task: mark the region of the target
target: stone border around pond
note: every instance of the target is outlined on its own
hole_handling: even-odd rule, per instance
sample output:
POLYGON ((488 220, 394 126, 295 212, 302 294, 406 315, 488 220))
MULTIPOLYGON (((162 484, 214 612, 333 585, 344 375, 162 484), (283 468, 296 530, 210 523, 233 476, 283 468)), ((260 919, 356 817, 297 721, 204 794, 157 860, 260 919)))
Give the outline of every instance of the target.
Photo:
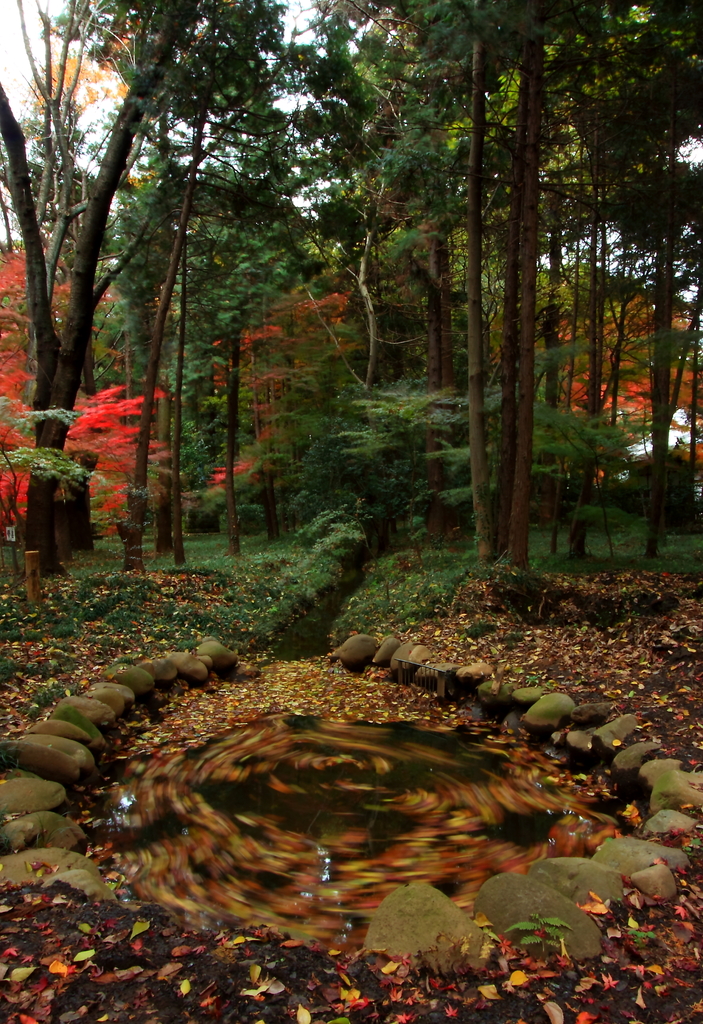
MULTIPOLYGON (((205 637, 194 652, 180 652, 132 665, 119 662, 104 670, 102 680, 88 687, 82 695, 61 698, 45 721, 33 723, 19 739, 0 741, 0 756, 17 764, 0 787, 0 813, 11 816, 0 832, 15 853, 3 856, 0 882, 49 884, 60 879, 82 890, 90 900, 116 899, 113 889, 103 881, 95 864, 84 855, 89 839, 78 825, 55 811, 66 801, 66 789, 96 781, 98 761, 116 724, 138 700, 157 712, 178 690, 179 680, 189 686, 203 686, 213 672, 224 681, 247 681, 259 672, 239 665, 238 655, 214 637, 205 637), (31 864, 25 851, 31 848, 31 864)), ((367 945, 395 955, 409 955, 437 970, 457 967, 457 949, 464 948, 464 962, 477 966, 487 955, 486 935, 513 933, 517 944, 531 935, 516 925, 547 918, 561 921, 560 944, 576 960, 597 956, 602 946, 597 914, 627 893, 622 880, 651 900, 668 900, 678 895, 675 873, 687 870, 690 861, 683 851, 641 838, 609 838, 589 857, 556 857, 534 863, 527 875, 504 873, 493 876, 481 888, 474 904, 474 920, 425 882, 400 887, 382 902, 371 921, 367 945), (438 894, 442 899, 417 891, 417 885, 438 894), (454 937, 452 942, 441 944, 441 935, 454 937)), ((487 662, 465 665, 433 663, 431 650, 390 636, 378 643, 368 635, 356 634, 332 654, 351 672, 360 672, 370 663, 397 673, 400 658, 454 674, 466 694, 474 694, 485 714, 503 718, 506 728, 565 748, 573 766, 605 762, 620 797, 648 797, 651 815, 640 829, 644 835, 674 835, 691 832, 700 822, 681 810, 703 806, 703 774, 683 772, 679 760, 657 758, 661 743, 633 741, 639 724, 634 714, 612 717, 613 705, 607 702, 576 705, 568 693, 506 684, 487 662)), ((572 835, 575 852, 587 842, 577 829, 572 835)))

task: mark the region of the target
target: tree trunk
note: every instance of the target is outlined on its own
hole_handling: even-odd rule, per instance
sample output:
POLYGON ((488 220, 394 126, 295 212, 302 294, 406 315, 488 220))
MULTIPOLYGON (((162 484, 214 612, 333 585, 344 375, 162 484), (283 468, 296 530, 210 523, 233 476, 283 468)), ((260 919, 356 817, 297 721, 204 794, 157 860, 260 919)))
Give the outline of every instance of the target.
MULTIPOLYGON (((428 357, 428 394, 441 391, 442 383, 442 321, 440 251, 441 241, 436 232, 432 232, 429 242, 428 308, 427 329, 428 357)), ((441 496, 444 486, 444 469, 442 461, 437 455, 442 449, 438 429, 433 423, 429 421, 426 432, 427 478, 431 496, 426 521, 428 533, 434 536, 441 536, 445 531, 444 508, 441 496)), ((430 408, 430 418, 436 409, 434 403, 430 408)))
POLYGON ((171 442, 171 397, 166 394, 157 400, 157 439, 163 447, 159 457, 158 488, 156 522, 155 550, 158 555, 173 551, 172 525, 172 471, 170 446, 171 442))
POLYGON ((496 552, 500 556, 507 552, 509 544, 509 531, 515 471, 517 423, 517 405, 516 396, 519 337, 520 243, 523 201, 525 149, 528 88, 528 77, 522 74, 519 86, 512 165, 512 179, 507 234, 501 353, 501 422, 500 455, 497 485, 498 507, 496 542, 496 552))
POLYGON ((373 300, 368 285, 368 279, 372 248, 377 229, 375 222, 367 229, 364 252, 361 259, 358 281, 359 290, 363 301, 366 314, 369 343, 369 353, 365 383, 366 388, 370 389, 375 383, 378 365, 379 347, 378 329, 373 300))
POLYGON ((469 439, 473 505, 478 558, 485 563, 493 558, 493 541, 491 515, 490 476, 485 428, 482 295, 482 236, 483 153, 485 134, 485 45, 478 40, 474 43, 473 56, 472 128, 467 189, 467 229, 468 241, 467 264, 467 290, 469 439))
POLYGON ((179 326, 174 399, 173 437, 172 448, 172 499, 174 562, 177 567, 186 563, 183 538, 182 491, 180 474, 182 431, 182 401, 184 358, 186 331, 187 293, 187 236, 183 244, 179 326))
MULTIPOLYGON (((68 518, 71 546, 74 551, 94 551, 94 543, 92 533, 90 510, 90 480, 88 476, 82 485, 74 485, 71 489, 70 499, 67 503, 68 518)), ((98 460, 97 456, 89 452, 73 456, 89 474, 95 470, 98 460)))
POLYGON ((521 269, 522 273, 516 453, 512 509, 509 534, 509 549, 511 562, 518 567, 528 567, 529 523, 534 411, 534 371, 536 328, 536 296, 539 229, 539 167, 544 65, 543 0, 527 0, 528 35, 524 72, 529 78, 526 129, 522 251, 521 269))
POLYGON ((227 396, 227 427, 225 477, 225 488, 227 508, 228 555, 240 555, 240 531, 237 513, 234 486, 234 467, 238 452, 239 403, 241 335, 239 331, 235 331, 232 340, 227 396))
POLYGON ((154 396, 158 374, 163 336, 186 236, 197 180, 198 170, 203 154, 202 142, 207 115, 210 91, 208 89, 202 99, 194 135, 189 173, 181 207, 179 223, 173 245, 168 269, 161 291, 153 329, 141 411, 135 465, 134 479, 128 491, 127 508, 127 517, 120 532, 125 548, 124 571, 144 571, 142 548, 144 527, 147 507, 147 481, 148 457, 154 396))

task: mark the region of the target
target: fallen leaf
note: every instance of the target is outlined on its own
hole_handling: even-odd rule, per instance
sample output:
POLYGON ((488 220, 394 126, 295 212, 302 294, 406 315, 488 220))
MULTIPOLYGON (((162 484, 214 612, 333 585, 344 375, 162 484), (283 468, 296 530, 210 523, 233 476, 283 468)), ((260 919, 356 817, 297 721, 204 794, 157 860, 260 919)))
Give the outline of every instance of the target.
POLYGON ((543 1008, 549 1017, 551 1024, 564 1024, 564 1015, 562 1010, 558 1004, 552 1001, 550 1001, 543 1004, 543 1008))
POLYGON ((381 970, 384 975, 390 974, 396 971, 400 965, 400 963, 395 961, 389 961, 381 970))
POLYGON ((277 979, 273 979, 267 987, 268 992, 274 995, 279 994, 285 990, 285 985, 281 981, 277 979))
POLYGON ((68 966, 59 960, 55 960, 51 962, 48 969, 50 973, 64 976, 68 974, 69 972, 68 966))
POLYGON ((297 1024, 311 1024, 311 1015, 308 1009, 301 1005, 298 1005, 296 1013, 296 1018, 297 1024))
POLYGON ((191 984, 188 979, 184 979, 181 983, 179 987, 180 993, 185 996, 191 991, 191 984))
POLYGON ((252 983, 256 984, 261 974, 262 969, 260 965, 256 964, 252 964, 249 968, 249 973, 250 979, 252 983))
POLYGON ((529 980, 528 976, 524 972, 520 970, 512 971, 509 981, 512 986, 520 986, 526 984, 529 980))
POLYGON ((492 923, 483 912, 479 912, 474 919, 476 925, 481 928, 488 927, 492 927, 492 923))
POLYGON ((85 934, 89 934, 91 932, 92 928, 90 924, 82 922, 77 925, 78 930, 85 934))
POLYGON ((10 981, 19 982, 26 980, 36 969, 35 967, 26 967, 24 968, 16 968, 12 970, 9 976, 10 981))
POLYGON ((150 921, 138 920, 133 925, 130 936, 130 942, 137 936, 149 930, 150 926, 150 921))
POLYGON ((73 957, 74 962, 80 962, 85 961, 89 959, 95 955, 96 951, 95 949, 90 949, 78 953, 73 957))
POLYGON ((478 986, 478 990, 484 999, 491 1000, 499 1000, 502 998, 498 992, 496 986, 491 984, 489 985, 478 986))
POLYGON ((184 965, 182 963, 168 962, 160 968, 157 974, 157 978, 160 980, 166 979, 181 970, 184 965))
POLYGON ((637 1005, 641 1008, 646 1008, 646 1004, 643 997, 642 992, 642 986, 640 986, 638 990, 637 996, 635 1000, 636 1005, 637 1005))

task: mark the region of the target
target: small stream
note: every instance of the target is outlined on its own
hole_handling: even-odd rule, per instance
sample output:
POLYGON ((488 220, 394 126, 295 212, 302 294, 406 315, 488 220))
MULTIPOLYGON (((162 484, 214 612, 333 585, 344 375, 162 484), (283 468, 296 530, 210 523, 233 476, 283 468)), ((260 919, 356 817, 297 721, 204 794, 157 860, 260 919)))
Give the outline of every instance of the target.
POLYGON ((329 636, 333 621, 340 611, 345 600, 359 588, 365 578, 362 569, 353 568, 344 572, 336 588, 319 597, 314 607, 290 624, 276 640, 271 650, 271 661, 292 661, 327 655, 330 650, 329 636))

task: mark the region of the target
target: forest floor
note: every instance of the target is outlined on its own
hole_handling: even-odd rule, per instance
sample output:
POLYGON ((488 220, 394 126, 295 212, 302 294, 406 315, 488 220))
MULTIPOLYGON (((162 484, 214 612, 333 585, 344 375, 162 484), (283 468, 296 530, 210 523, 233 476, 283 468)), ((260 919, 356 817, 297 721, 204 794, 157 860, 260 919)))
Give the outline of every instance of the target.
MULTIPOLYGON (((675 901, 660 903, 633 892, 595 917, 604 934, 602 956, 576 964, 558 954, 540 961, 502 941, 483 971, 438 978, 382 955, 330 950, 263 926, 217 930, 188 928, 156 905, 131 902, 86 904, 75 889, 59 884, 46 889, 7 886, 0 890, 0 1018, 16 1024, 80 1020, 170 1024, 177 1021, 340 1023, 344 1022, 483 1021, 487 1024, 592 1024, 680 1022, 703 1018, 703 989, 700 960, 703 943, 703 843, 695 834, 667 840, 686 849, 692 861, 675 901)), ((558 686, 579 702, 610 699, 618 713, 636 713, 640 724, 637 738, 660 738, 664 756, 678 757, 689 772, 703 764, 703 631, 701 575, 610 573, 587 577, 542 577, 538 585, 528 575, 507 572, 469 582, 440 616, 414 625, 410 635, 435 650, 440 661, 487 660, 504 665, 505 678, 558 686)), ((131 757, 182 750, 268 714, 293 713, 347 721, 399 721, 490 730, 496 744, 516 745, 517 738, 481 721, 472 702, 439 704, 432 696, 396 685, 382 670, 353 676, 319 659, 262 666, 262 676, 238 686, 211 685, 187 691, 153 716, 138 708, 114 738, 114 756, 131 757)), ((541 765, 548 757, 550 779, 580 797, 612 798, 609 776, 603 765, 572 771, 559 748, 539 749, 519 740, 541 765)), ((32 674, 2 683, 2 731, 16 735, 36 713, 36 697, 47 681, 32 674)), ((53 677, 58 688, 80 678, 93 680, 102 664, 119 653, 120 638, 97 656, 87 637, 77 639, 70 673, 53 677)), ((11 656, 18 662, 53 658, 51 639, 17 640, 11 656)), ((648 809, 636 801, 619 807, 622 831, 630 834, 648 809)), ((85 792, 71 813, 88 826, 101 792, 85 792)), ((109 849, 93 851, 109 870, 109 849)))

